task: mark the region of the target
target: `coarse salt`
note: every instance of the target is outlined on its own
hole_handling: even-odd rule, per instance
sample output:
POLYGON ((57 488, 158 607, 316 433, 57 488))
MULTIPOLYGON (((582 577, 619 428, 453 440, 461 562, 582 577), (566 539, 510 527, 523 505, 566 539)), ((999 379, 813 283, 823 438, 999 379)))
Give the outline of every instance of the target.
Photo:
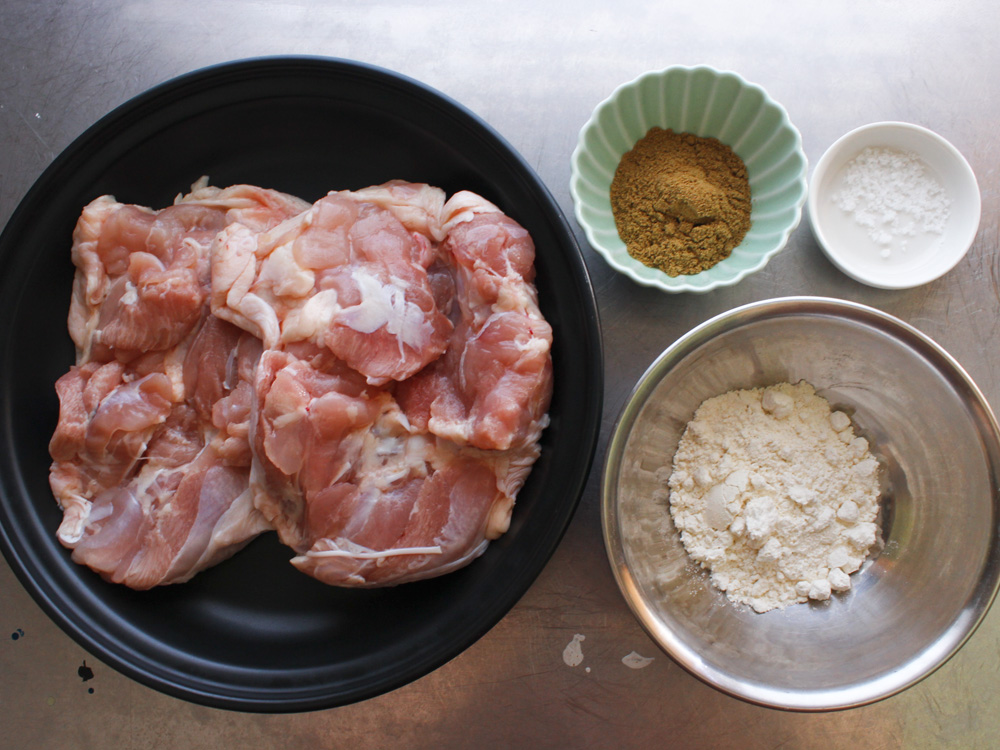
POLYGON ((923 233, 942 235, 949 216, 951 201, 945 189, 920 157, 909 151, 884 147, 867 147, 845 166, 842 186, 831 195, 834 204, 850 215, 855 223, 866 230, 869 238, 878 246, 881 257, 890 258, 895 247, 905 252, 908 239, 923 233))

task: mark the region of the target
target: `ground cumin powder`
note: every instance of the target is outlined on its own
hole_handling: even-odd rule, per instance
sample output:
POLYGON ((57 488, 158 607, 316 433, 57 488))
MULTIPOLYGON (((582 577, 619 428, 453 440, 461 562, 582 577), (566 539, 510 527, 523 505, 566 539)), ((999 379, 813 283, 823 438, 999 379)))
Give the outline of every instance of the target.
POLYGON ((659 269, 671 276, 699 273, 724 260, 741 241, 750 228, 751 196, 746 166, 729 147, 714 139, 654 127, 621 159, 611 185, 610 198, 617 229, 631 256, 648 266, 659 269))

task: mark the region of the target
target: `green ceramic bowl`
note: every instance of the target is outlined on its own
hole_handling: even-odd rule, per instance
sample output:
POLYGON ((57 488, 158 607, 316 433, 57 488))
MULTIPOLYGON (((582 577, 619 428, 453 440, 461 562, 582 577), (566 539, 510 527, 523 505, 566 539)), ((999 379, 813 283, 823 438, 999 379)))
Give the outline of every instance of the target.
POLYGON ((572 159, 571 191, 576 217, 592 246, 611 266, 639 283, 672 292, 702 292, 735 283, 761 268, 782 249, 800 221, 807 191, 807 164, 798 130, 792 125, 785 110, 760 87, 747 82, 735 73, 704 67, 673 67, 647 73, 621 86, 599 105, 581 131, 572 159), (610 203, 609 188, 620 159, 653 126, 715 138, 732 148, 748 168, 752 202, 750 231, 727 259, 700 273, 671 277, 632 258, 618 235, 610 203))

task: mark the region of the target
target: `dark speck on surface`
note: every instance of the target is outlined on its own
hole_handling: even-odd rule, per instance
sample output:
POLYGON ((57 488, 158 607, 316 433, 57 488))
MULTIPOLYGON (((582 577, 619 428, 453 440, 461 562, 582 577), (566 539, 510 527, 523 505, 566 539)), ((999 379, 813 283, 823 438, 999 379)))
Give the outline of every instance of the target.
POLYGON ((86 665, 85 660, 82 665, 78 668, 77 673, 80 678, 85 682, 89 680, 94 678, 94 674, 92 669, 86 665))
POLYGON ((17 641, 24 636, 24 631, 19 628, 11 633, 11 640, 17 641))

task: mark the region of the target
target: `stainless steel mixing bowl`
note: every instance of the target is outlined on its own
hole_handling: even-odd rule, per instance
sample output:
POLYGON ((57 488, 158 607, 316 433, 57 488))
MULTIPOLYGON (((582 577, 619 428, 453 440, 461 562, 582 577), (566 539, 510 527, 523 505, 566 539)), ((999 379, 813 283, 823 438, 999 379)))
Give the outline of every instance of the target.
POLYGON ((869 307, 831 299, 795 296, 738 307, 699 326, 666 350, 644 374, 624 408, 609 445, 603 476, 602 512, 606 547, 620 588, 638 620, 663 650, 690 672, 722 691, 757 704, 813 712, 862 705, 891 695, 924 678, 958 650, 983 618, 996 594, 1000 577, 1000 437, 995 417, 980 391, 951 355, 911 326, 869 307), (852 578, 854 588, 823 603, 800 604, 762 614, 731 602, 709 582, 708 573, 688 557, 669 516, 666 482, 681 433, 702 401, 725 391, 807 379, 834 407, 847 411, 884 465, 885 490, 880 501, 883 543, 852 578))

